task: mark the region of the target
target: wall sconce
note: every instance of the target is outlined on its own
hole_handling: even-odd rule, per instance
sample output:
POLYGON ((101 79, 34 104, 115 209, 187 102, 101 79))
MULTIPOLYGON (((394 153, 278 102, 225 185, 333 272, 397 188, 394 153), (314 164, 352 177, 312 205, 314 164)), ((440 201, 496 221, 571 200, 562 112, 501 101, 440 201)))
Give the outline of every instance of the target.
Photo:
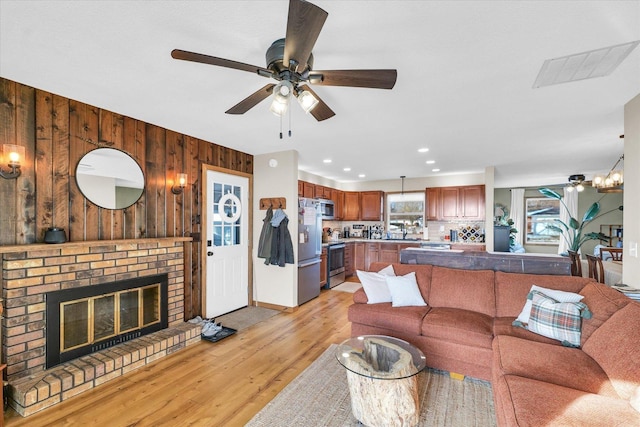
POLYGON ((183 191, 187 183, 187 174, 185 173, 178 173, 176 176, 176 183, 173 185, 171 190, 173 194, 177 195, 182 194, 183 191))
POLYGON ((8 144, 3 144, 3 160, 7 161, 10 171, 5 172, 0 166, 0 177, 7 179, 15 179, 19 177, 21 173, 20 166, 21 168, 20 160, 25 157, 25 147, 21 146, 8 144))

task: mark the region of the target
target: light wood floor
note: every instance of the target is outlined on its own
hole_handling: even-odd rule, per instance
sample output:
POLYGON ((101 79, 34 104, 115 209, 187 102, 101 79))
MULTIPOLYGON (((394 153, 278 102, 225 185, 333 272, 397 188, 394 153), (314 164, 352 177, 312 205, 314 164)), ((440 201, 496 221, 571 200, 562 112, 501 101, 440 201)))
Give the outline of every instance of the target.
POLYGON ((350 337, 350 325, 347 320, 347 307, 352 303, 352 294, 333 290, 323 290, 319 297, 303 305, 293 313, 282 313, 214 344, 204 341, 186 348, 137 370, 27 418, 23 418, 10 409, 5 419, 5 426, 110 426, 243 426, 282 389, 333 343, 338 343, 350 337))

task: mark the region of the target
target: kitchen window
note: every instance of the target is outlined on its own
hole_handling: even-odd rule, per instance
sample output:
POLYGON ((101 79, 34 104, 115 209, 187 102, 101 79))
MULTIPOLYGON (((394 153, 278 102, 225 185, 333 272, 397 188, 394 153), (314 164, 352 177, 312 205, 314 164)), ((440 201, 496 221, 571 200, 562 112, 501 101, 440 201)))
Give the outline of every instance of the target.
POLYGON ((424 224, 424 216, 425 196, 424 192, 394 193, 387 195, 387 231, 391 233, 396 238, 402 238, 403 232, 410 235, 417 234, 421 234, 424 224))
POLYGON ((551 225, 557 225, 556 219, 560 219, 560 201, 555 199, 545 198, 526 198, 526 239, 525 243, 530 244, 559 245, 560 233, 548 227, 551 225))

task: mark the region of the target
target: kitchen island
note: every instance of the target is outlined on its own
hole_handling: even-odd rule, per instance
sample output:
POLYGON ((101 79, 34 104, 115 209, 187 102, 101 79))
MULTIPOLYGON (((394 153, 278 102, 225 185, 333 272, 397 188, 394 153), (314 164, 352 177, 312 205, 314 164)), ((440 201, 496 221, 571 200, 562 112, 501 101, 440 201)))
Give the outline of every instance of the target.
POLYGON ((490 252, 455 250, 434 250, 426 248, 407 248, 400 251, 400 262, 404 264, 428 264, 453 268, 476 270, 489 270, 518 273, 561 275, 570 275, 571 262, 568 257, 563 257, 558 255, 540 254, 520 254, 505 252, 490 252))

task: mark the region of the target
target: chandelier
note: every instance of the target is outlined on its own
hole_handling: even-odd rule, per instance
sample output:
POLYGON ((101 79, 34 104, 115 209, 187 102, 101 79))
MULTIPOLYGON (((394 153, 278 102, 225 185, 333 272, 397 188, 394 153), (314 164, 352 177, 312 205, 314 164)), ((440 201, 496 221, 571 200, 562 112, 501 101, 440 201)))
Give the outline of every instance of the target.
POLYGON ((592 186, 600 193, 619 193, 623 192, 623 167, 624 153, 613 166, 607 175, 594 175, 592 182, 592 186))

